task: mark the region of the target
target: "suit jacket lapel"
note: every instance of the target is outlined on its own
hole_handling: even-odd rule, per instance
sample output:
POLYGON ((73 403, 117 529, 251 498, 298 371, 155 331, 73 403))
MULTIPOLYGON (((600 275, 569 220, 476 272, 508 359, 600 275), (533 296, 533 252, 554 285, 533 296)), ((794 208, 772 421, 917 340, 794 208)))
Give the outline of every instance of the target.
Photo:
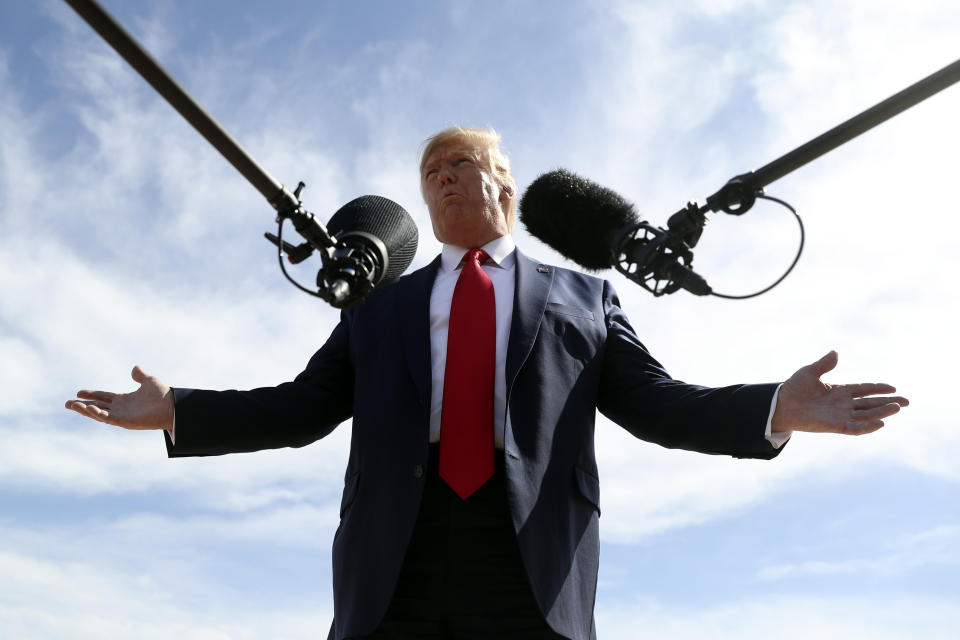
POLYGON ((397 317, 400 321, 402 339, 407 362, 418 392, 418 396, 425 410, 430 410, 432 384, 430 330, 430 299, 432 288, 440 263, 440 256, 432 262, 398 281, 397 310, 397 317))
POLYGON ((514 381, 520 369, 530 353, 540 325, 553 279, 553 269, 530 259, 517 250, 516 254, 516 283, 512 323, 506 361, 506 382, 508 398, 514 381))
MULTIPOLYGON (((440 264, 439 255, 432 263, 398 280, 397 311, 406 359, 423 407, 429 412, 431 400, 432 383, 429 310, 431 290, 440 264)), ((553 269, 528 258, 517 249, 516 254, 516 280, 512 323, 507 354, 505 377, 508 394, 520 369, 530 353, 540 325, 553 279, 553 269)))

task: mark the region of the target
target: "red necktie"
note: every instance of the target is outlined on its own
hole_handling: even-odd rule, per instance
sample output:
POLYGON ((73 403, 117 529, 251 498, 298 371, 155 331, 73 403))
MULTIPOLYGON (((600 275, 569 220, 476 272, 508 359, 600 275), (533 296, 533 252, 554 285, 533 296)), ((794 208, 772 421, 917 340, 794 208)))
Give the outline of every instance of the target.
POLYGON ((441 416, 439 474, 462 499, 467 498, 483 485, 494 473, 493 405, 496 349, 496 323, 494 290, 492 283, 480 266, 488 257, 481 249, 471 249, 464 257, 462 270, 455 287, 450 310, 447 350, 441 416))

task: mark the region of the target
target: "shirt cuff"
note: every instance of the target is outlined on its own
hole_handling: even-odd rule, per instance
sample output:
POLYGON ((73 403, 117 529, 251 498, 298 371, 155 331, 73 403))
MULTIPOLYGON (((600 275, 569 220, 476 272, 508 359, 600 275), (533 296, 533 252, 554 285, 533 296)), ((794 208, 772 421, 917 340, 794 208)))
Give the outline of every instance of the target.
MULTIPOLYGON (((171 428, 166 430, 170 438, 171 444, 175 446, 175 419, 176 421, 175 406, 174 409, 171 428)), ((767 430, 769 435, 769 419, 768 424, 767 430)))
POLYGON ((775 411, 780 389, 783 385, 779 385, 774 394, 771 401, 771 405, 765 429, 765 438, 774 448, 778 449, 782 447, 792 435, 792 431, 772 433, 772 421, 775 411))

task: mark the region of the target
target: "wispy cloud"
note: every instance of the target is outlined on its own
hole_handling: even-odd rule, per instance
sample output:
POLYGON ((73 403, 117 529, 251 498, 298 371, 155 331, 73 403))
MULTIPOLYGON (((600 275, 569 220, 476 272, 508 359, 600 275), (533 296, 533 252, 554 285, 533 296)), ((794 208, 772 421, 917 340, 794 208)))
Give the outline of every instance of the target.
POLYGON ((166 591, 156 583, 150 574, 131 575, 107 565, 98 565, 80 560, 57 562, 41 556, 24 555, 0 551, 0 568, 5 578, 0 594, 0 625, 10 637, 45 639, 69 638, 90 639, 134 637, 154 639, 180 637, 202 640, 221 640, 229 638, 313 637, 329 626, 332 612, 315 603, 299 609, 277 602, 264 607, 247 608, 230 606, 221 599, 224 594, 222 587, 194 589, 179 594, 166 591))
POLYGON ((707 637, 719 639, 770 638, 797 640, 814 637, 828 639, 897 640, 903 638, 934 638, 946 640, 952 636, 952 629, 960 622, 954 601, 946 597, 917 598, 894 596, 880 602, 868 597, 854 595, 832 599, 772 593, 767 596, 746 600, 728 600, 713 606, 674 606, 644 599, 601 602, 598 608, 598 634, 615 639, 636 638, 638 633, 674 638, 681 640, 707 637))
POLYGON ((886 577, 897 576, 929 565, 939 570, 946 570, 960 564, 960 525, 947 524, 882 544, 886 551, 881 554, 874 554, 867 558, 861 557, 837 560, 807 560, 799 562, 777 564, 762 568, 757 575, 761 580, 771 581, 786 580, 804 576, 826 576, 848 574, 863 576, 878 575, 886 577))

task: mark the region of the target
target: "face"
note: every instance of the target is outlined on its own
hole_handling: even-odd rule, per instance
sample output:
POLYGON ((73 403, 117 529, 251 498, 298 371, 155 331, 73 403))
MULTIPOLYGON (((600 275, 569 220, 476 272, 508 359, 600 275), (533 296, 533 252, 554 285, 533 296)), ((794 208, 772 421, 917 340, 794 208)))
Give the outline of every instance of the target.
POLYGON ((508 234, 509 230, 505 215, 512 193, 500 186, 481 159, 486 151, 453 144, 439 146, 431 151, 424 164, 421 178, 425 200, 430 214, 435 236, 442 242, 466 248, 478 247, 498 237, 508 234))

